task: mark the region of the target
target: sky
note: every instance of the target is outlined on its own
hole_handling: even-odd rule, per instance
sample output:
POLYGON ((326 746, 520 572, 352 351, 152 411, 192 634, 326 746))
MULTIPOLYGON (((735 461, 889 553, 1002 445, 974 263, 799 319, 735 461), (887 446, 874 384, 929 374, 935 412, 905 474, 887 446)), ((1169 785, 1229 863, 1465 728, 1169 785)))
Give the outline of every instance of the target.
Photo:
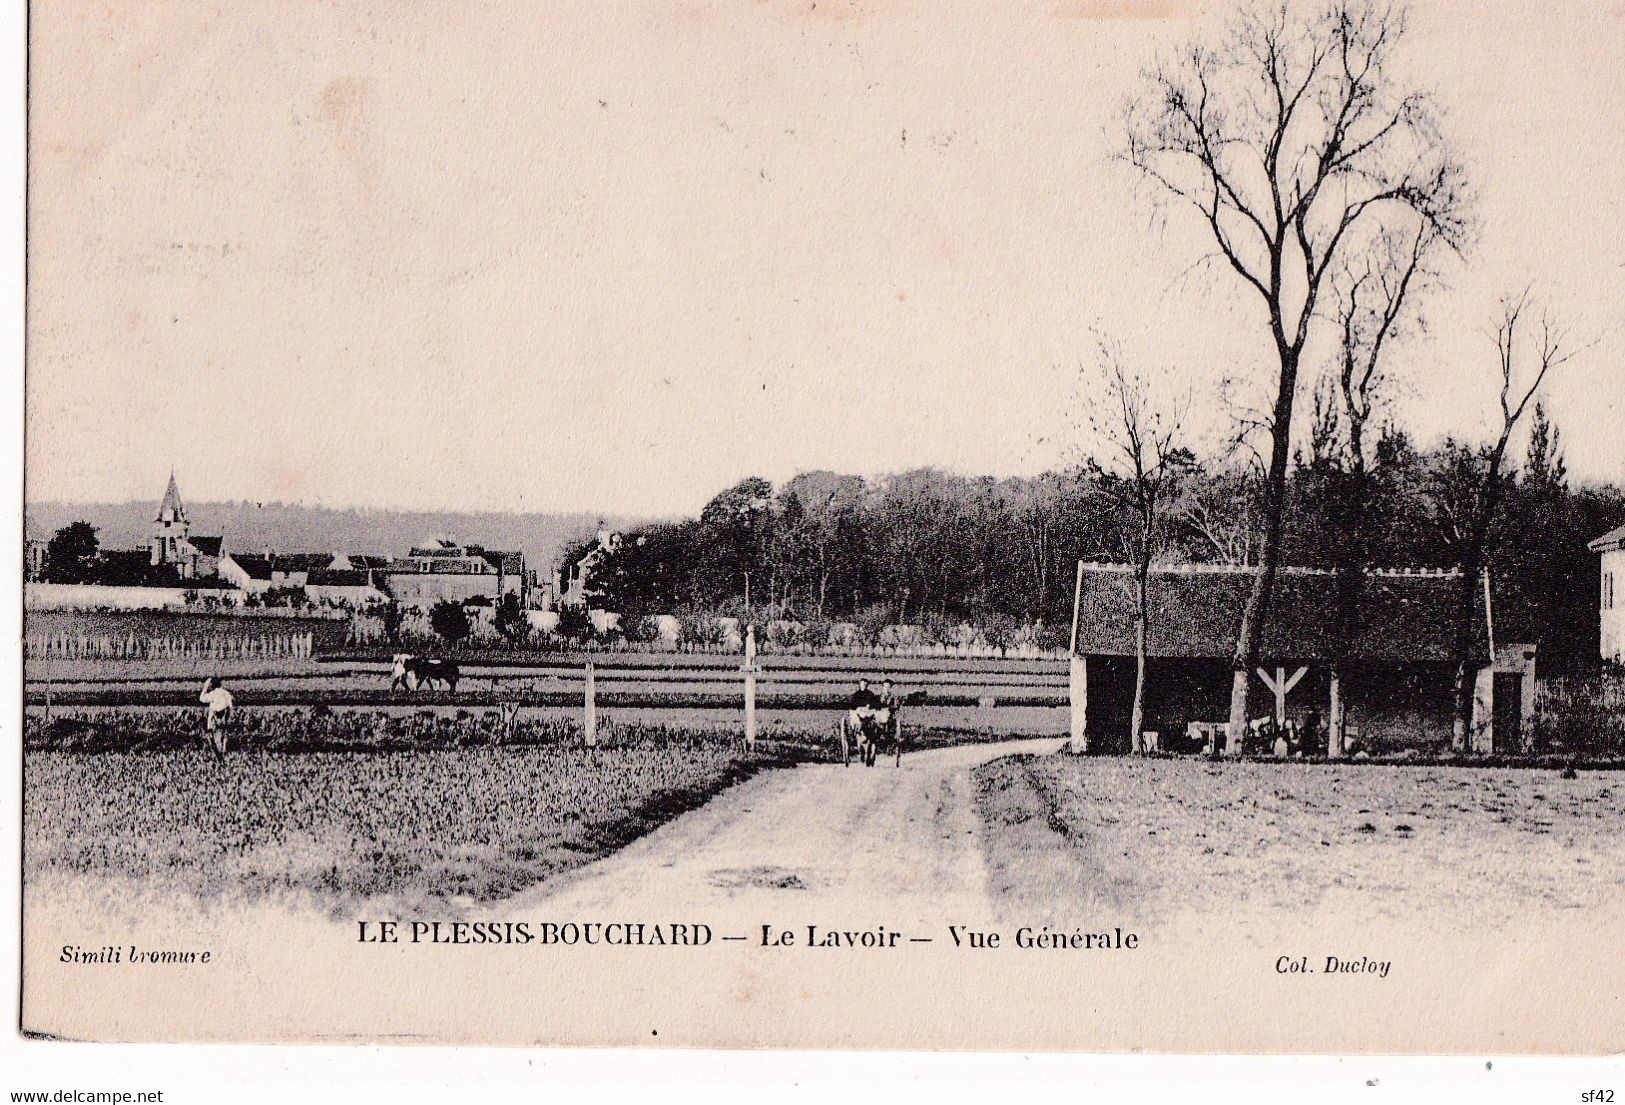
MULTIPOLYGON (((35 8, 32 22, 27 493, 30 500, 156 499, 173 466, 190 498, 291 501, 332 506, 687 514, 737 479, 825 468, 870 475, 925 465, 1003 476, 1036 472, 1080 456, 1076 382, 1103 332, 1139 367, 1195 395, 1194 430, 1217 441, 1226 420, 1211 391, 1220 376, 1263 379, 1271 356, 1258 306, 1229 274, 1199 261, 1212 247, 1191 217, 1157 208, 1119 160, 1122 106, 1157 53, 1216 30, 1225 5, 1183 0, 1062 0, 1004 5, 747 0, 708 3, 376 5, 349 0, 214 4, 63 1, 35 8)), ((1436 94, 1476 190, 1477 242, 1420 305, 1428 328, 1394 351, 1395 418, 1422 439, 1486 433, 1493 407, 1496 299, 1528 287, 1585 349, 1551 384, 1548 401, 1575 477, 1625 482, 1625 291, 1624 2, 1520 4, 1436 0, 1416 8, 1404 57, 1416 82, 1436 94)))

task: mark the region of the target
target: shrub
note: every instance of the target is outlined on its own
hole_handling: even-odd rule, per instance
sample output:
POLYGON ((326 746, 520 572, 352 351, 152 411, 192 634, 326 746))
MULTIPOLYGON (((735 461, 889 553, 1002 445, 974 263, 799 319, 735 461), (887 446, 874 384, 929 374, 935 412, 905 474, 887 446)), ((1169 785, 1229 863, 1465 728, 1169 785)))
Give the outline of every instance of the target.
POLYGON ((595 630, 588 611, 583 605, 564 606, 559 612, 559 622, 555 632, 560 637, 568 641, 580 643, 595 638, 595 630))
POLYGON ((718 646, 724 643, 726 633, 716 617, 706 612, 689 612, 681 615, 684 640, 703 646, 718 646))
POLYGON ((392 601, 378 604, 377 611, 386 640, 393 645, 399 643, 405 614, 399 603, 392 601))
POLYGON ((622 618, 621 634, 627 643, 643 643, 655 640, 658 636, 658 629, 654 615, 645 615, 636 617, 627 616, 622 618))
POLYGON ((938 612, 932 612, 919 619, 922 643, 929 645, 952 643, 956 640, 958 621, 938 612))
POLYGON ((305 589, 298 586, 287 586, 285 587, 273 587, 266 590, 263 596, 263 605, 269 608, 280 607, 304 607, 310 605, 305 589))
POLYGON ((442 600, 435 603, 430 612, 430 625, 434 632, 449 644, 456 645, 468 637, 473 630, 468 615, 461 604, 453 600, 442 600))
POLYGON ((1002 649, 1013 648, 1018 642, 1022 628, 1020 622, 1012 615, 1000 613, 988 613, 981 621, 980 628, 988 643, 1002 649))
POLYGON ((517 595, 510 593, 504 595, 496 605, 494 616, 494 629, 505 641, 515 644, 522 644, 530 634, 531 626, 517 595))
POLYGON ((815 646, 823 646, 828 644, 831 628, 834 623, 828 616, 813 614, 803 620, 803 626, 800 636, 802 642, 815 646))
POLYGON ((1069 628, 1040 622, 1034 628, 1034 641, 1037 646, 1046 651, 1054 651, 1067 648, 1070 642, 1069 628))
POLYGON ((875 603, 863 608, 853 616, 852 621, 857 627, 863 644, 872 645, 878 642, 881 629, 894 622, 894 610, 889 604, 875 603))
POLYGON ((800 643, 804 639, 805 627, 802 623, 785 620, 769 622, 764 633, 758 635, 759 643, 766 644, 770 643, 776 647, 785 648, 792 647, 800 643))

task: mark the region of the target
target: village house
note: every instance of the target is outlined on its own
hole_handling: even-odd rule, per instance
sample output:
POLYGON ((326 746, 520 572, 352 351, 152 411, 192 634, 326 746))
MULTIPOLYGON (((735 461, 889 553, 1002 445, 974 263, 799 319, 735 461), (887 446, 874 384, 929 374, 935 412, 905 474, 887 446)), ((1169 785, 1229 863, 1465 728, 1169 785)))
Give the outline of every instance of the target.
POLYGON ((588 591, 594 571, 604 558, 618 551, 622 547, 623 537, 619 532, 611 531, 601 523, 597 533, 597 544, 575 560, 564 564, 555 575, 551 598, 555 596, 560 607, 580 607, 588 605, 588 591))
MULTIPOLYGON (((1367 750, 1450 746, 1454 713, 1454 599, 1458 574, 1441 570, 1369 571, 1362 584, 1358 626, 1336 690, 1348 731, 1367 750)), ((1235 636, 1257 568, 1186 564, 1154 568, 1150 577, 1145 727, 1165 750, 1194 750, 1221 733, 1228 715, 1235 636)), ((1305 568, 1281 568, 1260 646, 1252 713, 1323 730, 1329 722, 1334 694, 1329 666, 1337 614, 1335 573, 1305 568)), ((1092 750, 1121 751, 1128 746, 1136 663, 1134 568, 1128 564, 1081 564, 1074 644, 1074 721, 1092 750)), ((1533 645, 1495 643, 1489 588, 1479 588, 1473 623, 1474 652, 1480 657, 1470 741, 1477 752, 1517 751, 1526 747, 1532 718, 1535 670, 1533 645)))
POLYGON ((1603 659, 1625 663, 1625 524, 1589 543, 1589 548, 1600 556, 1600 597, 1599 602, 1600 624, 1600 654, 1603 659))
POLYGON ((335 558, 331 552, 271 553, 269 555, 273 588, 306 588, 310 572, 326 570, 335 558))
POLYGON ((524 604, 528 595, 528 580, 522 552, 489 550, 477 545, 465 545, 447 540, 438 540, 427 545, 412 548, 406 557, 392 560, 382 574, 384 589, 402 606, 425 609, 445 600, 467 603, 476 599, 493 603, 512 593, 524 604))
POLYGON ((24 561, 25 581, 32 582, 39 581, 43 575, 49 542, 43 539, 33 538, 26 538, 24 548, 24 561))
POLYGON ((336 571, 356 571, 381 572, 389 568, 390 558, 386 556, 358 554, 354 553, 346 554, 341 553, 333 556, 324 567, 336 571))
POLYGON ((220 578, 246 593, 261 594, 273 587, 272 571, 270 557, 261 554, 229 553, 219 560, 218 571, 220 578))
POLYGON ((389 596, 375 584, 373 572, 363 569, 312 568, 308 571, 304 588, 308 599, 316 604, 356 608, 387 600, 389 596))
POLYGON ((218 568, 220 577, 246 592, 261 594, 271 590, 307 589, 311 574, 326 572, 335 558, 332 553, 280 553, 266 550, 258 554, 229 554, 220 560, 218 568))

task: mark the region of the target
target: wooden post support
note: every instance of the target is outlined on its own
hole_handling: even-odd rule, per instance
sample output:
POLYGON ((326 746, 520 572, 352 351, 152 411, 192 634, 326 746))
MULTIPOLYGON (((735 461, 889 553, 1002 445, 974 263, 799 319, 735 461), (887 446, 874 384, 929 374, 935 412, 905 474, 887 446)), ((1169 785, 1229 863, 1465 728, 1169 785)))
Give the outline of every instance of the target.
POLYGON ((1084 574, 1084 562, 1079 560, 1076 569, 1072 625, 1069 646, 1069 681, 1070 733, 1068 750, 1076 755, 1088 752, 1087 727, 1087 659, 1078 654, 1079 622, 1084 574))
POLYGON ((1276 666, 1274 678, 1262 667, 1256 669, 1258 676, 1273 693, 1275 700, 1275 719, 1278 726, 1284 726, 1287 719, 1286 710, 1287 695, 1307 673, 1307 667, 1299 667, 1291 677, 1287 677, 1284 667, 1276 666))
POLYGON ((745 639, 745 661, 742 667, 744 675, 744 708, 745 744, 747 749, 754 749, 757 740, 756 689, 757 672, 754 627, 748 627, 745 639))
POLYGON ((1070 738, 1068 747, 1070 752, 1077 754, 1088 753, 1087 724, 1087 658, 1074 653, 1069 659, 1070 738))
POLYGON ((594 664, 589 660, 585 667, 585 712, 584 725, 585 743, 589 746, 595 746, 597 742, 597 717, 594 664))

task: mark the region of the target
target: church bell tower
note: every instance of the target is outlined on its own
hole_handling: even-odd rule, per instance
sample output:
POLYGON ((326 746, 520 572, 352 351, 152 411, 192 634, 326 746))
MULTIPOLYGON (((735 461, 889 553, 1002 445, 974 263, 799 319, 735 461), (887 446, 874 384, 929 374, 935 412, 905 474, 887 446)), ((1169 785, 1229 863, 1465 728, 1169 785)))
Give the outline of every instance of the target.
POLYGON ((166 490, 158 510, 150 542, 151 564, 179 564, 183 560, 182 549, 189 532, 189 523, 179 493, 173 469, 166 490))

